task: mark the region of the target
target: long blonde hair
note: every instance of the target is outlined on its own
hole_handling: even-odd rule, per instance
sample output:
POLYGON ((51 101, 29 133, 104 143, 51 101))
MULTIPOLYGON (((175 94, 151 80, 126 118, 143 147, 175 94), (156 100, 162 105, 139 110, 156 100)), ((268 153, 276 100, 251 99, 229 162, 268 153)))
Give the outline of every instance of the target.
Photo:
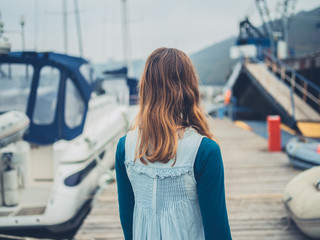
MULTIPOLYGON (((138 127, 139 131, 139 139, 136 151, 136 159, 140 159, 146 165, 147 161, 152 162, 161 162, 166 163, 171 159, 177 156, 176 155, 178 144, 178 132, 188 127, 195 129, 198 133, 207 137, 213 140, 213 136, 210 132, 206 118, 200 107, 200 97, 196 72, 190 58, 183 52, 177 49, 171 48, 158 48, 148 57, 140 83, 140 109, 134 124, 134 129, 138 127)), ((173 165, 177 159, 175 158, 173 165)))

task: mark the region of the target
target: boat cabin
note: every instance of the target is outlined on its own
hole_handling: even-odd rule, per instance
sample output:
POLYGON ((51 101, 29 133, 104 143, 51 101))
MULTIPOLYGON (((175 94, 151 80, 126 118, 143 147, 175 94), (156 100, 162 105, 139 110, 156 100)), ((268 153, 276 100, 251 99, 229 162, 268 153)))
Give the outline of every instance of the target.
POLYGON ((85 59, 51 52, 11 52, 10 54, 0 55, 0 114, 12 110, 18 110, 26 113, 30 120, 30 126, 28 131, 25 135, 25 140, 36 144, 47 145, 61 139, 70 140, 76 137, 82 133, 88 108, 88 104, 92 91, 96 85, 96 81, 92 69, 89 64, 85 59))

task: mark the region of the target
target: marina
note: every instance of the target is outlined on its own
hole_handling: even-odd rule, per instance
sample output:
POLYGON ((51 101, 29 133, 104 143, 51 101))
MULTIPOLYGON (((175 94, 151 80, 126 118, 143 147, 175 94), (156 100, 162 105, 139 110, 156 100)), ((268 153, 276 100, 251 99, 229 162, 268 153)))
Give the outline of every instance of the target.
MULTIPOLYGON (((128 132, 139 108, 139 82, 143 73, 147 54, 164 45, 171 48, 185 49, 197 72, 201 105, 206 111, 210 129, 220 146, 224 165, 226 202, 232 238, 236 240, 308 240, 310 235, 320 240, 320 212, 317 207, 320 200, 320 27, 320 5, 302 0, 248 0, 234 12, 230 7, 223 9, 224 1, 219 7, 225 16, 217 21, 212 10, 217 11, 217 4, 207 0, 201 5, 185 1, 183 6, 195 12, 190 23, 190 15, 183 15, 178 4, 165 0, 158 3, 122 0, 114 4, 99 0, 94 3, 88 0, 66 0, 46 2, 30 0, 17 4, 17 0, 13 0, 0 6, 0 239, 33 240, 37 239, 116 240, 124 239, 120 222, 115 169, 115 155, 118 139, 128 132), (215 42, 208 47, 190 37, 190 26, 197 30, 197 39, 215 42), (227 26, 230 21, 239 23, 238 35, 227 26), (157 14, 167 10, 170 4, 173 16, 164 17, 157 14), (214 35, 200 35, 205 22, 212 24, 204 31, 214 35), (215 36, 232 36, 218 42, 215 36), (245 17, 240 21, 234 17, 238 14, 245 17), (226 33, 220 35, 220 30, 225 28, 226 33), (71 16, 75 18, 74 25, 70 21, 71 16), (175 31, 169 33, 169 24, 175 31), (147 6, 148 12, 140 12, 147 6), (61 23, 56 19, 54 15, 58 15, 61 23), (256 22, 259 15, 261 22, 256 22)), ((158 87, 151 91, 151 85, 144 85, 151 98, 161 92, 158 87)), ((176 101, 190 104, 184 91, 182 101, 176 101)))
MULTIPOLYGON (((221 149, 224 163, 225 175, 225 184, 228 214, 233 239, 240 240, 268 239, 281 240, 302 240, 309 239, 301 233, 290 219, 286 211, 282 200, 285 187, 292 178, 302 171, 293 168, 290 164, 286 155, 282 152, 271 153, 267 151, 267 140, 250 131, 238 127, 231 121, 227 119, 210 119, 210 126, 212 131, 218 139, 221 149)), ((90 213, 84 221, 82 226, 74 237, 76 239, 86 240, 93 239, 99 240, 102 239, 123 239, 122 231, 119 218, 117 198, 116 183, 112 183, 98 196, 90 213)))

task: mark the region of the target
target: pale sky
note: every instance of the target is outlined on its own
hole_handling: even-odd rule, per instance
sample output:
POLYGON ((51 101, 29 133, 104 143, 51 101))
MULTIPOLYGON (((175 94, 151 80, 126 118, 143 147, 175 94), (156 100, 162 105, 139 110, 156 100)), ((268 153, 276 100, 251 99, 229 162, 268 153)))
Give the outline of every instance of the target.
MULTIPOLYGON (((127 0, 128 21, 130 40, 131 58, 135 59, 146 58, 154 49, 162 46, 179 48, 189 54, 202 49, 226 38, 238 34, 238 22, 248 15, 255 26, 261 24, 255 5, 254 0, 171 0, 127 0)), ((11 40, 13 50, 21 50, 20 21, 20 16, 24 14, 26 21, 25 29, 26 35, 26 49, 42 51, 49 50, 60 52, 64 52, 63 35, 62 0, 0 0, 0 6, 1 18, 5 25, 4 29, 9 31, 4 34, 11 40)), ((84 57, 94 62, 104 62, 110 59, 122 60, 123 55, 122 48, 121 0, 78 0, 79 6, 84 49, 84 57)), ((68 54, 79 55, 73 0, 67 0, 68 10, 68 54)), ((320 0, 297 0, 295 12, 312 9, 320 6, 320 0)), ((268 0, 271 16, 275 12, 277 0, 268 0)))

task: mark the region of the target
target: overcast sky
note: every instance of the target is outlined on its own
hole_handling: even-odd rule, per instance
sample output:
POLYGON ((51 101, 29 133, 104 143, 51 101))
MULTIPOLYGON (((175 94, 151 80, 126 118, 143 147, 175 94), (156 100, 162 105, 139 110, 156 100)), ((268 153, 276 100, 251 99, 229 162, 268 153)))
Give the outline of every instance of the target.
MULTIPOLYGON (((135 59, 144 58, 154 49, 162 46, 179 48, 190 54, 228 37, 238 34, 238 22, 247 15, 256 26, 261 23, 253 0, 147 0, 127 0, 127 4, 131 52, 131 57, 135 59)), ((9 31, 4 35, 11 40, 13 50, 21 50, 21 41, 19 20, 21 15, 25 15, 26 23, 25 27, 26 37, 26 49, 33 50, 36 46, 37 51, 50 50, 64 53, 63 35, 62 0, 0 0, 0 10, 5 29, 9 31)), ((121 0, 78 0, 79 6, 84 49, 84 56, 94 62, 104 62, 110 59, 121 60, 123 55, 122 48, 121 5, 121 0)), ((73 0, 67 0, 68 10, 68 54, 79 55, 73 0)), ((308 10, 320 6, 320 0, 297 0, 295 11, 308 10)), ((275 12, 277 0, 268 0, 271 16, 275 12)))

